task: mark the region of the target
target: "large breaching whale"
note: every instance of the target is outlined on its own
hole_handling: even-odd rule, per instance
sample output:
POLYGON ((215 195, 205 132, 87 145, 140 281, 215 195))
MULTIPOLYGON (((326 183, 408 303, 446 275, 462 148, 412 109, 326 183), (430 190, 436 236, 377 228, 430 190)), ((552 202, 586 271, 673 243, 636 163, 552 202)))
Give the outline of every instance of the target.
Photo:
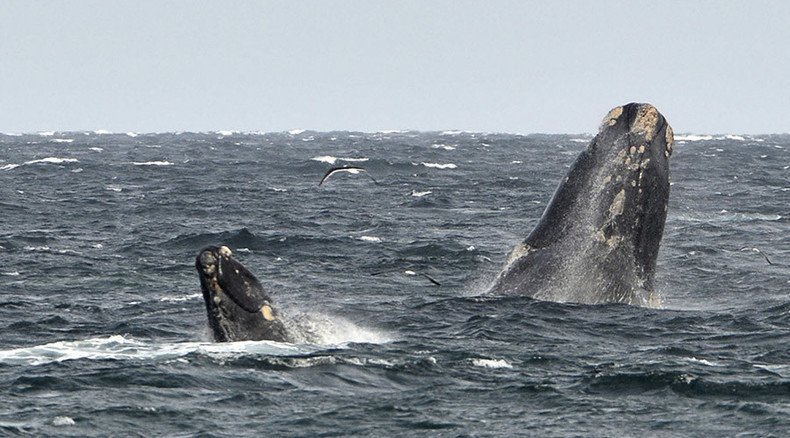
POLYGON ((673 132, 666 120, 652 105, 631 103, 611 110, 604 119, 598 133, 577 159, 559 186, 534 230, 511 253, 504 269, 496 279, 491 289, 493 294, 514 294, 530 296, 542 300, 591 304, 616 302, 655 307, 661 304, 654 288, 654 271, 665 222, 670 188, 668 160, 672 152, 673 132))
POLYGON ((201 250, 196 259, 196 268, 199 274, 203 296, 206 306, 209 324, 215 341, 222 342, 252 340, 268 340, 282 342, 292 341, 278 314, 271 305, 271 299, 255 276, 233 257, 231 251, 226 247, 209 246, 201 250))

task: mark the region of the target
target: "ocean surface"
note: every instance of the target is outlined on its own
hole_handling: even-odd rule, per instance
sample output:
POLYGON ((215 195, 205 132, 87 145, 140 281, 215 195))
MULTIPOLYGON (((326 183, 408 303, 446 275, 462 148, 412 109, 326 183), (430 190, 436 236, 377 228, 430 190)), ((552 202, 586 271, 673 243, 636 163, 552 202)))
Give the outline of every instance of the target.
POLYGON ((486 289, 503 265, 508 251, 531 231, 568 167, 592 137, 585 135, 515 135, 460 132, 291 132, 275 133, 216 132, 156 134, 73 132, 0 136, 0 435, 48 436, 690 436, 789 436, 790 428, 790 136, 678 135, 671 162, 672 194, 656 273, 662 309, 621 305, 577 305, 486 295, 486 289), (311 332, 314 342, 293 344, 265 342, 211 343, 194 258, 202 246, 223 243, 260 279, 289 323, 311 332), (370 175, 335 174, 319 188, 318 182, 331 165, 362 165, 370 175))

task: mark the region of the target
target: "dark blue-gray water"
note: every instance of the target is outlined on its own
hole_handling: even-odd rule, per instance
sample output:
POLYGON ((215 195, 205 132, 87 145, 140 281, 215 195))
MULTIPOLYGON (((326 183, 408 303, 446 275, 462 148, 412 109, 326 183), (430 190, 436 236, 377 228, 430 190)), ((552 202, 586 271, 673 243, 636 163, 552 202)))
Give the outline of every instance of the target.
POLYGON ((678 137, 671 163, 673 186, 657 275, 663 309, 617 305, 573 305, 483 294, 511 248, 532 230, 560 179, 590 137, 464 133, 398 133, 295 132, 271 134, 224 133, 128 135, 88 133, 0 136, 0 389, 0 435, 73 436, 643 436, 786 436, 790 430, 790 170, 790 136, 678 137), (272 294, 281 313, 311 330, 321 342, 302 344, 259 342, 211 343, 193 257, 208 244, 227 244, 272 294), (379 184, 364 175, 337 174, 319 188, 317 184, 331 163, 363 165, 379 184))

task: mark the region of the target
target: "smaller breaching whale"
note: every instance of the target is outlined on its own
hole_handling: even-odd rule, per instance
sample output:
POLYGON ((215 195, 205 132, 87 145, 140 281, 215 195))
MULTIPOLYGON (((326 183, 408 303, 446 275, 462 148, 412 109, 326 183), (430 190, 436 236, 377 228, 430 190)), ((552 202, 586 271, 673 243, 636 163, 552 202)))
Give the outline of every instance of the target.
POLYGON ((654 287, 655 266, 666 218, 670 187, 668 161, 672 152, 673 132, 666 120, 652 105, 632 103, 612 109, 604 119, 598 133, 578 157, 557 189, 534 230, 511 252, 505 267, 496 279, 489 292, 496 294, 515 294, 529 296, 541 300, 590 304, 617 302, 654 307, 661 306, 654 287))
POLYGON ((233 257, 230 249, 225 246, 210 246, 201 250, 196 258, 196 268, 199 274, 203 296, 206 306, 208 321, 215 341, 222 342, 252 340, 268 340, 282 342, 289 342, 290 338, 278 314, 271 305, 271 299, 255 276, 233 257))

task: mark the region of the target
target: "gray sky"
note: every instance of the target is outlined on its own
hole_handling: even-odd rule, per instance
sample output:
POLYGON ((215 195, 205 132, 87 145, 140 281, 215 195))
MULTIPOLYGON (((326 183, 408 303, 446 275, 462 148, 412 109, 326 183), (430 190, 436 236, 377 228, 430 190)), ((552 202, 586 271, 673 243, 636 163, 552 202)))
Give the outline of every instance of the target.
POLYGON ((188 131, 220 130, 281 131, 295 128, 325 130, 452 129, 522 133, 592 133, 609 108, 631 101, 652 102, 679 132, 712 133, 790 133, 790 1, 543 1, 228 1, 4 1, 0 2, 0 132, 30 132, 43 130, 188 131))

